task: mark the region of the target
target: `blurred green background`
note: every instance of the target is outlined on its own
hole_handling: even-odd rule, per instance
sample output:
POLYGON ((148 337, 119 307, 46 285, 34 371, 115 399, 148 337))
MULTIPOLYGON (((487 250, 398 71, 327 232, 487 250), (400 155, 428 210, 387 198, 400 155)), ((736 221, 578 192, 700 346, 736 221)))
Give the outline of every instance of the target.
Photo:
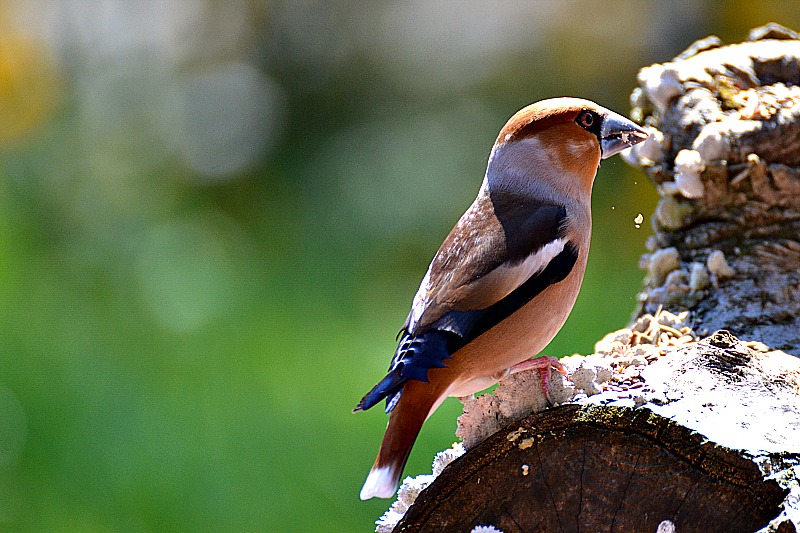
MULTIPOLYGON (((510 114, 531 101, 558 95, 581 95, 625 114, 638 68, 669 59, 698 38, 715 32, 728 42, 743 39, 750 28, 772 20, 800 30, 800 6, 788 1, 510 2, 444 1, 334 1, 0 0, 0 531, 370 531, 389 501, 359 502, 358 491, 375 455, 387 419, 380 409, 353 416, 349 410, 384 373, 415 289, 438 245, 477 191, 493 139, 510 114)), ((639 212, 649 219, 657 197, 645 177, 616 158, 604 162, 595 185, 593 246, 584 289, 572 317, 547 354, 588 353, 601 334, 625 325, 642 275, 636 267, 649 226, 633 227, 639 212)), ((428 474, 433 453, 451 445, 459 403, 450 399, 425 427, 405 472, 428 474)))

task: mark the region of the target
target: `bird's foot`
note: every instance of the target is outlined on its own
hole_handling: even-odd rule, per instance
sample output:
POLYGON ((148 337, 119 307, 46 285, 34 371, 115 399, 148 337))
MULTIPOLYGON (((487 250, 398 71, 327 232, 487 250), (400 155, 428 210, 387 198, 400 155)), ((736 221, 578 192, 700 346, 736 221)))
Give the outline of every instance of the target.
POLYGON ((534 369, 539 372, 542 390, 549 403, 552 403, 550 395, 550 376, 551 368, 564 375, 567 375, 567 371, 563 364, 555 357, 547 356, 540 356, 526 360, 511 367, 507 373, 513 374, 528 370, 534 369))

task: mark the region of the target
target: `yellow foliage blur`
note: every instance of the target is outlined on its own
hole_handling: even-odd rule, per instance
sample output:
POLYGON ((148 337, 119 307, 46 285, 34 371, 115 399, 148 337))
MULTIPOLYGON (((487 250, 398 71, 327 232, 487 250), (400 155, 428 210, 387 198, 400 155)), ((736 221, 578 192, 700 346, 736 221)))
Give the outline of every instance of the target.
POLYGON ((0 146, 4 145, 23 138, 50 118, 61 96, 61 80, 57 68, 49 50, 45 45, 26 36, 14 35, 0 36, 0 146))

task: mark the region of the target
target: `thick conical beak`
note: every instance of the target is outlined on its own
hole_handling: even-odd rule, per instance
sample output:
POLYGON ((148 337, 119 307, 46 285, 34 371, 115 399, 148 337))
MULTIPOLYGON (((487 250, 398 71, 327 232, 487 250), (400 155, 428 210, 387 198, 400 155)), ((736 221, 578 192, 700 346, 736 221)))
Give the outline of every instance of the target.
POLYGON ((601 129, 601 150, 603 159, 607 158, 627 148, 644 141, 648 137, 648 133, 630 120, 618 114, 609 111, 607 115, 604 117, 601 129))

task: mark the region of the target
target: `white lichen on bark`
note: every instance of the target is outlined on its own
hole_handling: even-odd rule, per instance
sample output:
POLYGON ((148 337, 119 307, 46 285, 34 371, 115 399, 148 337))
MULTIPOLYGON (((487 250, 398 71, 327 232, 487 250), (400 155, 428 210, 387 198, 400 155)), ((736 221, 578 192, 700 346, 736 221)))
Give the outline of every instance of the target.
MULTIPOLYGON (((425 488, 454 460, 511 422, 543 410, 552 403, 596 403, 601 398, 634 404, 641 395, 643 382, 640 375, 643 368, 674 350, 696 342, 698 337, 689 326, 689 312, 677 315, 661 310, 655 315, 643 315, 632 326, 608 334, 595 345, 595 353, 587 356, 575 355, 561 359, 568 372, 568 377, 556 372, 551 373, 549 403, 542 390, 538 370, 525 371, 505 377, 493 392, 464 400, 464 410, 458 421, 457 436, 463 441, 437 455, 433 462, 432 474, 405 478, 399 490, 397 499, 377 522, 376 533, 390 533, 421 491, 425 488)), ((518 440, 519 447, 528 447, 533 443, 522 432, 509 434, 509 439, 518 440)), ((525 470, 521 469, 521 475, 527 475, 525 470)))
POLYGON ((639 77, 640 87, 634 90, 632 116, 653 132, 649 140, 631 151, 626 160, 644 168, 663 196, 651 220, 655 234, 641 263, 649 274, 640 297, 640 313, 652 313, 660 306, 673 311, 691 310, 696 330, 705 333, 727 328, 739 337, 764 341, 772 347, 800 355, 800 41, 792 31, 773 25, 752 31, 749 41, 724 47, 717 37, 703 39, 668 63, 642 68, 639 77))

